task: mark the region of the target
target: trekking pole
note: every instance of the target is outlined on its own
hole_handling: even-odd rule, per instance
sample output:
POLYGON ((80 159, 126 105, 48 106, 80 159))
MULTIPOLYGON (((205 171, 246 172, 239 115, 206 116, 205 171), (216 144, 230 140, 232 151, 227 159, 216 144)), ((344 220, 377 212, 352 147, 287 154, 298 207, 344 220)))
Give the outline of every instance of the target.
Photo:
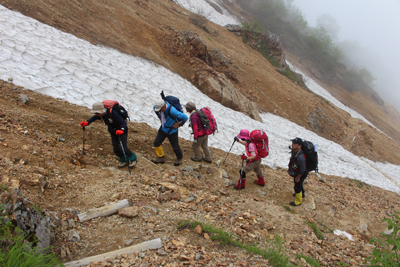
POLYGON ((240 174, 239 190, 239 195, 240 197, 240 193, 241 187, 243 170, 244 160, 242 160, 242 164, 240 174))
POLYGON ((223 162, 223 164, 224 164, 233 146, 236 141, 235 139, 227 155, 226 156, 226 157, 223 162))
POLYGON ((85 133, 85 127, 81 127, 83 128, 83 142, 82 155, 83 155, 87 154, 84 152, 84 147, 85 135, 84 137, 85 133))
POLYGON ((128 166, 129 175, 131 175, 131 172, 128 159, 125 153, 125 150, 124 150, 122 142, 120 138, 119 137, 121 147, 126 161, 128 166))

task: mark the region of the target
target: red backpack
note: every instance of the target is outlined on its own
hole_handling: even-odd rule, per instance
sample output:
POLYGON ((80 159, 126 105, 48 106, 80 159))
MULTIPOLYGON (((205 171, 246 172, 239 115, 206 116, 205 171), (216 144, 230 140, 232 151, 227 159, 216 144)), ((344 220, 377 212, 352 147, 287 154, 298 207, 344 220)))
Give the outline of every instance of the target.
POLYGON ((248 146, 250 142, 254 143, 256 147, 256 153, 259 157, 264 158, 268 156, 269 152, 269 142, 268 137, 264 131, 260 130, 253 130, 250 134, 250 139, 248 143, 246 148, 248 149, 248 146))
POLYGON ((125 121, 126 119, 130 120, 128 113, 125 108, 121 105, 120 105, 118 101, 112 100, 106 100, 102 101, 102 103, 107 110, 110 117, 111 116, 113 108, 125 121))
POLYGON ((197 111, 198 115, 199 118, 202 124, 205 131, 205 134, 208 135, 214 134, 217 129, 217 124, 215 119, 211 111, 208 107, 203 107, 205 108, 202 108, 197 111))

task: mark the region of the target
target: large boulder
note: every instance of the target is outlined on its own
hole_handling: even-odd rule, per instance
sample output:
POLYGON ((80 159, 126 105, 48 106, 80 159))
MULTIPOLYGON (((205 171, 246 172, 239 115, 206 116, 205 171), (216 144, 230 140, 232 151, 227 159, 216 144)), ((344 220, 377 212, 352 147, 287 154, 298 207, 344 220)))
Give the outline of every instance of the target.
POLYGON ((229 68, 229 64, 221 52, 213 49, 209 50, 206 44, 197 34, 190 32, 175 32, 172 40, 171 53, 181 56, 185 56, 189 58, 191 64, 190 68, 191 76, 191 82, 200 90, 212 99, 220 103, 225 106, 241 112, 257 120, 262 121, 256 104, 240 93, 234 83, 239 83, 236 74, 229 68))
POLYGON ((286 67, 286 63, 285 54, 282 47, 279 36, 275 34, 268 31, 266 33, 261 36, 263 36, 262 40, 265 45, 267 45, 274 58, 277 62, 279 66, 283 68, 286 67))
POLYGON ((226 76, 225 74, 217 72, 212 68, 199 61, 199 59, 192 59, 192 67, 193 73, 191 79, 193 84, 199 88, 202 92, 214 100, 229 108, 242 112, 250 117, 259 121, 262 121, 258 111, 257 105, 241 94, 239 90, 234 85, 226 76))
POLYGON ((173 53, 179 56, 182 55, 186 55, 192 57, 198 58, 204 62, 208 65, 213 66, 212 58, 208 51, 207 45, 205 43, 197 34, 190 32, 175 32, 174 41, 172 48, 172 53, 173 53))

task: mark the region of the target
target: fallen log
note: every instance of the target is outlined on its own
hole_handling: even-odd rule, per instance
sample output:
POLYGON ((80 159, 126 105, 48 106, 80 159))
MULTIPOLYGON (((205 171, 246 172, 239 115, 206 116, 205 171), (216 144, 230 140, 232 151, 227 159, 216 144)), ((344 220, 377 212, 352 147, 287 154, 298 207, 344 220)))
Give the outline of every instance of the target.
POLYGON ((110 259, 113 259, 124 254, 131 254, 137 251, 139 251, 147 249, 157 249, 161 248, 161 240, 162 239, 158 238, 153 240, 148 241, 128 247, 118 250, 98 255, 89 257, 76 261, 69 262, 64 264, 65 266, 72 267, 86 266, 91 264, 93 262, 97 262, 106 261, 110 259))
POLYGON ((92 219, 97 217, 108 216, 114 214, 118 212, 118 209, 121 209, 130 206, 129 200, 125 199, 118 202, 113 203, 99 208, 91 209, 88 211, 84 213, 78 214, 78 215, 80 222, 84 222, 92 219))
POLYGON ((140 158, 145 160, 154 166, 155 167, 161 170, 163 170, 163 168, 158 165, 154 163, 150 160, 146 158, 143 156, 139 155, 139 156, 142 157, 140 158))

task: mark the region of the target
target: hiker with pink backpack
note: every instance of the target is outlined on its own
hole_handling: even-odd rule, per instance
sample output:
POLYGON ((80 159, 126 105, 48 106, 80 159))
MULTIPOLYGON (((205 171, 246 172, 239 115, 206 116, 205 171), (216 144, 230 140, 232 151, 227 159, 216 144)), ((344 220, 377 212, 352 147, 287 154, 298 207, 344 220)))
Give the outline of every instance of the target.
POLYGON ((126 119, 130 119, 129 118, 128 114, 124 107, 119 104, 118 101, 110 100, 105 100, 102 102, 97 102, 93 104, 92 108, 91 113, 96 114, 89 119, 90 120, 80 122, 80 126, 84 128, 96 120, 101 120, 107 125, 109 133, 111 134, 111 138, 114 152, 119 159, 119 163, 118 167, 124 167, 128 165, 128 169, 135 166, 137 162, 137 158, 135 154, 129 149, 127 144, 128 136, 128 128, 127 124, 126 119))
POLYGON ((192 161, 199 162, 203 160, 206 162, 211 163, 212 161, 212 156, 208 146, 208 136, 214 133, 217 129, 217 125, 214 117, 209 108, 205 107, 198 110, 196 109, 196 105, 192 102, 188 102, 184 107, 189 114, 190 112, 190 122, 189 127, 193 129, 194 140, 192 144, 192 148, 194 153, 194 157, 190 157, 192 161), (202 148, 204 153, 204 158, 201 152, 200 147, 202 148))
POLYGON ((254 130, 250 133, 248 129, 242 129, 238 135, 234 139, 235 141, 240 143, 246 147, 246 155, 243 154, 241 157, 242 161, 242 168, 240 171, 240 177, 238 183, 233 187, 238 190, 245 188, 246 178, 246 174, 253 170, 255 171, 258 179, 253 182, 260 186, 265 186, 265 182, 264 177, 262 171, 260 167, 261 163, 261 159, 266 157, 269 153, 269 143, 268 138, 265 132, 260 130, 254 130), (247 164, 243 167, 244 160, 247 164))

